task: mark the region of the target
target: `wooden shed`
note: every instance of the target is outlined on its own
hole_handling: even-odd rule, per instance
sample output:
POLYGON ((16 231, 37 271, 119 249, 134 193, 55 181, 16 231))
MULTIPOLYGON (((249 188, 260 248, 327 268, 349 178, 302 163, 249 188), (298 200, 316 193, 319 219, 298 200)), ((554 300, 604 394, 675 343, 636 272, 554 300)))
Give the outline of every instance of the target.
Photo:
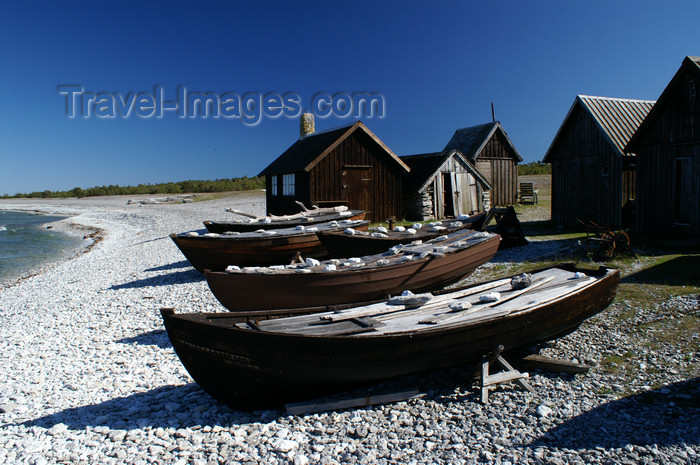
POLYGON ((681 66, 628 144, 626 149, 637 153, 638 163, 638 205, 637 224, 639 232, 667 234, 684 237, 700 238, 700 102, 697 98, 697 92, 700 85, 700 57, 687 56, 681 66))
POLYGON ((391 216, 399 217, 402 212, 402 177, 411 169, 362 123, 358 121, 352 125, 322 132, 305 134, 258 175, 266 177, 266 191, 267 213, 279 215, 298 212, 299 208, 294 201, 300 201, 306 205, 329 206, 345 205, 352 209, 361 209, 367 211, 367 218, 373 221, 382 221, 391 216))
POLYGON ((457 130, 442 152, 458 150, 470 161, 488 182, 491 186, 491 206, 500 206, 511 205, 517 202, 518 189, 517 184, 517 164, 523 160, 499 121, 457 130))
POLYGON ((487 210, 490 205, 489 197, 491 188, 490 184, 464 155, 456 149, 451 151, 402 156, 401 158, 411 169, 404 179, 404 199, 405 217, 410 220, 440 219, 487 210))
POLYGON ((567 225, 577 224, 577 218, 584 222, 593 221, 601 225, 618 227, 631 225, 633 221, 636 184, 635 155, 624 150, 626 145, 652 107, 654 101, 611 98, 580 95, 576 98, 545 155, 543 162, 552 164, 552 219, 556 224, 567 225))

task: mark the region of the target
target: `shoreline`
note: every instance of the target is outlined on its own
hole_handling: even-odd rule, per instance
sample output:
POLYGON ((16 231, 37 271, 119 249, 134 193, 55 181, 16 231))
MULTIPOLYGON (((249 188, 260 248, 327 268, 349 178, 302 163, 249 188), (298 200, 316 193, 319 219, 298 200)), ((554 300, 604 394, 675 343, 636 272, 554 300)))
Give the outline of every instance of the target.
MULTIPOLYGON (((83 240, 91 240, 75 247, 63 256, 34 267, 23 272, 19 275, 0 282, 0 290, 15 286, 25 280, 39 275, 64 262, 69 261, 89 252, 103 240, 109 232, 105 229, 89 224, 71 222, 67 220, 80 216, 82 212, 75 208, 95 208, 95 204, 106 202, 112 207, 134 208, 179 205, 178 203, 150 203, 149 200, 164 198, 162 194, 135 194, 131 195, 96 196, 92 197, 73 197, 42 199, 38 198, 22 198, 0 199, 0 211, 15 211, 40 215, 48 215, 65 216, 65 218, 52 222, 55 230, 67 234, 75 236, 83 236, 83 240)), ((249 190, 227 193, 218 202, 224 202, 235 198, 248 199, 262 196, 262 201, 264 206, 264 190, 249 190)), ((180 194, 188 197, 195 194, 180 194)))
POLYGON ((4 290, 20 284, 24 280, 37 276, 66 261, 71 260, 81 255, 89 252, 103 240, 106 232, 99 228, 68 222, 74 215, 62 214, 36 209, 12 209, 0 208, 0 211, 16 211, 20 212, 46 216, 54 215, 66 217, 53 221, 36 225, 46 228, 46 225, 50 225, 50 229, 66 235, 77 237, 82 236, 83 242, 64 251, 62 255, 21 272, 19 275, 8 278, 0 282, 0 290, 4 290))
MULTIPOLYGON (((542 353, 556 358, 575 359, 592 367, 588 373, 574 376, 533 371, 530 376, 536 395, 512 386, 499 387, 484 407, 462 369, 419 377, 426 395, 419 399, 371 407, 297 416, 274 410, 251 412, 234 411, 217 402, 195 384, 173 351, 158 311, 162 307, 175 307, 180 312, 225 312, 210 292, 202 275, 192 269, 168 236, 171 231, 203 230, 202 220, 230 219, 226 206, 264 214, 264 195, 229 199, 170 205, 125 205, 125 199, 72 200, 60 206, 74 215, 63 224, 100 229, 102 239, 89 250, 1 291, 0 308, 0 463, 234 463, 238 462, 293 463, 536 463, 667 463, 673 459, 700 460, 700 427, 692 427, 693 409, 684 396, 692 395, 698 383, 684 377, 684 372, 655 371, 676 357, 676 345, 647 352, 644 361, 655 370, 640 371, 632 386, 635 394, 619 398, 614 393, 621 381, 606 368, 604 356, 614 342, 614 354, 643 349, 624 329, 625 304, 615 304, 568 336, 546 345, 542 353)), ((490 266, 504 268, 557 247, 543 240, 522 248, 500 251, 490 266)), ((685 297, 662 303, 691 311, 698 301, 685 297)), ((668 314, 671 310, 663 306, 636 317, 642 322, 668 314)), ((40 207, 53 211, 55 202, 40 207)))

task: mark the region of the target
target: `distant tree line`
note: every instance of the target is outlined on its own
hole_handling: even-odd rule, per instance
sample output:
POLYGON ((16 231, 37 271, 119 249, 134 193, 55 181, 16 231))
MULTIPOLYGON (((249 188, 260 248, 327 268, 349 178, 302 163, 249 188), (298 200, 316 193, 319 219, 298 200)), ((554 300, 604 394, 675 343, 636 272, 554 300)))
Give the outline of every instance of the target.
POLYGON ((518 175, 530 175, 547 174, 551 174, 551 164, 538 161, 525 164, 518 164, 518 175))
POLYGON ((120 186, 114 185, 93 187, 84 189, 76 187, 68 191, 52 191, 46 190, 41 192, 19 193, 11 196, 6 194, 1 198, 46 198, 79 197, 122 195, 167 194, 200 193, 206 193, 262 189, 266 186, 264 177, 250 177, 245 176, 240 178, 209 180, 189 180, 185 181, 154 184, 140 184, 136 186, 120 186))

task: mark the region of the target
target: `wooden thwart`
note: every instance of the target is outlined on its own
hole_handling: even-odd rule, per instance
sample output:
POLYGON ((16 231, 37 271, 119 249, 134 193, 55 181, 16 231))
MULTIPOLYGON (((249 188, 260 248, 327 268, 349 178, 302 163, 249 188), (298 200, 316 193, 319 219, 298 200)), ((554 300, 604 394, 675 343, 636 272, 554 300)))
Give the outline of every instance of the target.
POLYGON ((398 392, 371 396, 350 398, 326 401, 322 400, 314 400, 296 403, 290 403, 285 405, 286 413, 295 415, 302 414, 306 414, 334 410, 363 407, 407 400, 419 397, 425 395, 416 390, 398 392))
POLYGON ((529 377, 528 373, 522 373, 514 368, 500 355, 504 349, 504 345, 499 345, 493 353, 482 358, 480 383, 481 385, 481 402, 488 405, 488 399, 489 391, 495 385, 510 381, 517 381, 520 385, 531 393, 535 392, 531 385, 525 379, 529 377), (489 374, 490 365, 495 362, 502 366, 506 371, 494 374, 489 374))

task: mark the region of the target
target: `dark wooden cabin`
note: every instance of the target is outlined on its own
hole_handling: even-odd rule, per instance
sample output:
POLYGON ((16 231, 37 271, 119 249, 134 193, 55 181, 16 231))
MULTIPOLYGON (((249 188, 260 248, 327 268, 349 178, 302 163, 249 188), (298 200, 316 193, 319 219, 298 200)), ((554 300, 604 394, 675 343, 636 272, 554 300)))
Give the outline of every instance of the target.
POLYGON ((483 211, 490 208, 490 184, 464 155, 456 149, 445 152, 441 152, 404 156, 400 157, 411 169, 404 179, 404 199, 405 217, 410 220, 441 219, 483 211))
POLYGON ((517 202, 518 189, 517 182, 517 164, 523 160, 499 121, 457 130, 442 152, 458 150, 470 161, 488 182, 491 186, 491 206, 502 206, 511 205, 517 202))
POLYGON ((258 175, 266 177, 267 213, 277 215, 295 213, 301 209, 294 201, 301 201, 305 206, 316 205, 320 207, 344 205, 352 209, 359 209, 367 211, 367 219, 377 222, 392 216, 399 218, 402 212, 402 177, 411 169, 362 123, 358 121, 352 125, 328 131, 308 134, 298 140, 258 175))
POLYGON ((577 218, 584 222, 593 221, 600 225, 613 226, 629 226, 633 223, 634 205, 637 191, 636 186, 635 155, 624 150, 626 145, 652 107, 654 101, 611 98, 578 95, 575 100, 542 161, 552 164, 552 219, 557 225, 577 225, 577 218))
POLYGON ((700 127, 700 101, 696 98, 700 84, 700 57, 688 56, 683 60, 682 65, 663 92, 627 146, 627 150, 638 153, 638 202, 637 227, 640 232, 655 234, 671 234, 682 237, 700 238, 700 127))

